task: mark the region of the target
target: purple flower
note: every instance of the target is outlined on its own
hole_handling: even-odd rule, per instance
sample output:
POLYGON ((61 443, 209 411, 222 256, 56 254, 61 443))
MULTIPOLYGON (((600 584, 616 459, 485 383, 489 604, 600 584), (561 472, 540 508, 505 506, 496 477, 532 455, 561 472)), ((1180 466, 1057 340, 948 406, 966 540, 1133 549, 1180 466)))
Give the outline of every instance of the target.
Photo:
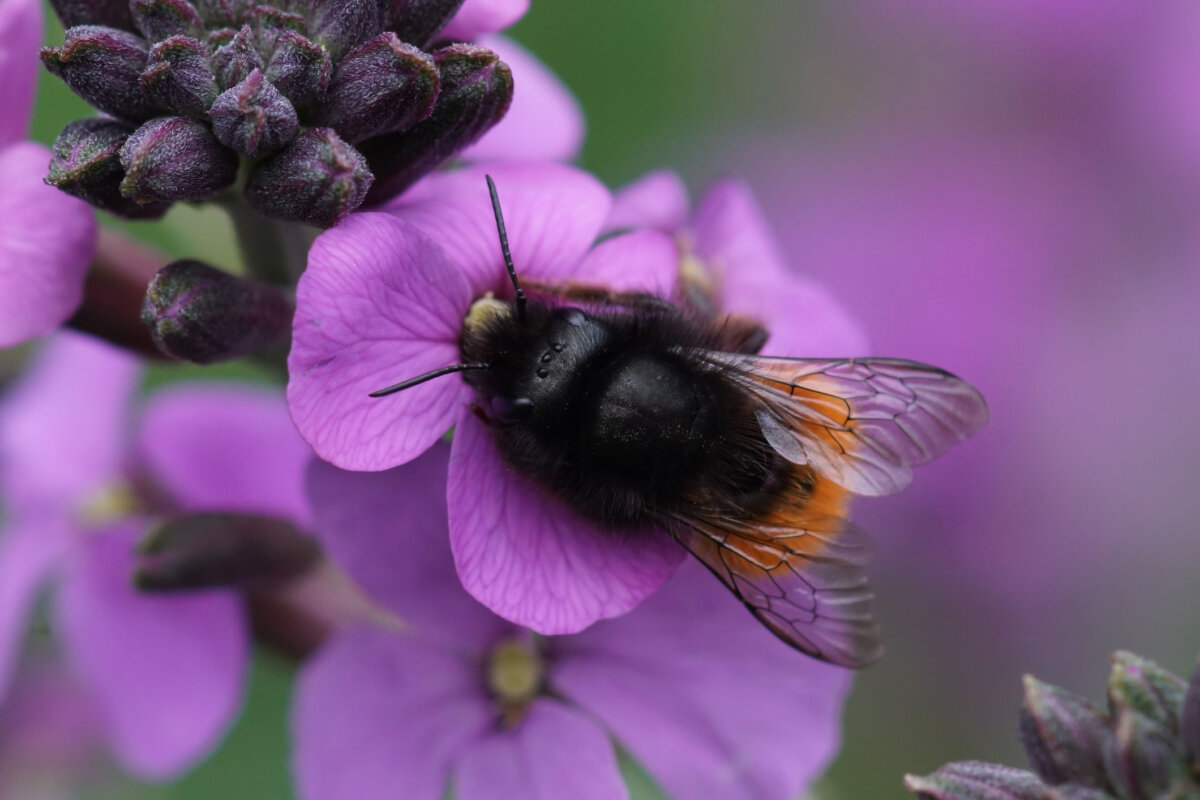
MULTIPOLYGON (((455 425, 448 489, 451 540, 461 580, 469 593, 500 616, 545 634, 570 633, 632 609, 671 576, 683 551, 664 534, 616 537, 593 524, 502 463, 488 429, 470 409, 471 396, 457 375, 432 381, 382 401, 367 394, 402 379, 457 362, 462 323, 474 301, 489 293, 511 295, 481 168, 432 177, 382 213, 357 215, 318 239, 298 288, 288 398, 296 426, 322 458, 346 469, 375 471, 411 461, 455 425)), ((563 166, 508 164, 491 168, 502 195, 514 261, 523 280, 556 285, 571 281, 673 297, 680 268, 680 252, 669 235, 648 229, 615 236, 589 249, 611 212, 608 192, 587 174, 563 166)), ((723 290, 731 309, 756 311, 780 341, 812 355, 823 349, 852 354, 862 337, 823 293, 810 291, 760 256, 772 247, 754 207, 736 184, 708 199, 697 216, 697 252, 724 265, 723 290), (754 294, 769 290, 795 302, 761 303, 754 294)))
POLYGON ((0 407, 0 487, 8 518, 0 534, 0 691, 6 688, 34 597, 49 582, 58 586, 51 621, 73 668, 99 710, 108 741, 119 763, 141 778, 164 779, 178 774, 213 748, 239 708, 248 642, 238 597, 231 591, 164 595, 140 594, 131 583, 136 544, 155 513, 184 510, 250 511, 283 516, 302 523, 307 513, 299 482, 308 450, 293 433, 278 399, 260 392, 216 386, 170 388, 157 393, 144 409, 133 448, 127 438, 127 415, 140 373, 135 359, 83 337, 64 335, 51 341, 0 407))
POLYGON ((838 748, 838 719, 850 673, 797 655, 746 616, 698 564, 687 564, 660 592, 633 613, 574 635, 541 638, 496 617, 460 589, 446 544, 446 507, 429 499, 444 492, 449 448, 441 443, 407 465, 378 474, 348 473, 315 461, 309 472, 310 495, 326 550, 383 606, 404 620, 404 629, 357 628, 343 631, 308 663, 298 683, 293 720, 295 778, 301 800, 369 800, 392 797, 437 800, 452 780, 459 800, 566 797, 593 800, 627 797, 610 740, 620 742, 671 797, 770 800, 796 797, 823 769, 838 748))
POLYGON ((442 38, 455 41, 474 41, 481 35, 493 33, 503 30, 516 23, 529 9, 529 0, 466 0, 441 34, 442 38))
POLYGON ((43 146, 25 140, 32 105, 37 63, 37 47, 42 35, 41 7, 35 0, 0 0, 0 92, 0 347, 11 346, 49 332, 66 320, 81 303, 83 282, 96 240, 96 225, 91 211, 86 204, 43 183, 50 154, 43 146))

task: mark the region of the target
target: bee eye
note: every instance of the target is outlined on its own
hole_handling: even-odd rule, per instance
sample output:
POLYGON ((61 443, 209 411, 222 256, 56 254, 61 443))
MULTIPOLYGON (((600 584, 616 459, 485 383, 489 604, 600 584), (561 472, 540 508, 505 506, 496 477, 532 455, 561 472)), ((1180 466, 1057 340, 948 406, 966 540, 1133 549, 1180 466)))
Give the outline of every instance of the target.
POLYGON ((528 397, 521 397, 511 400, 500 397, 492 398, 490 406, 491 416, 502 424, 514 424, 528 418, 533 409, 533 400, 528 397))
POLYGON ((536 375, 540 378, 546 378, 550 375, 549 370, 543 367, 542 367, 537 370, 536 375))
POLYGON ((587 323, 587 315, 580 309, 570 308, 563 311, 562 318, 565 322, 575 327, 581 327, 587 323))

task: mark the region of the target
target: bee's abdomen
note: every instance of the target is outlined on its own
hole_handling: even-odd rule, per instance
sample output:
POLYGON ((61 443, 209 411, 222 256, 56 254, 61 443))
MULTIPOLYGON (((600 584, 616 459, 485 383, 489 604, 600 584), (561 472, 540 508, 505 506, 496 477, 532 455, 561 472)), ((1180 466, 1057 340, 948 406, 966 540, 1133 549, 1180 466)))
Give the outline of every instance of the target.
POLYGON ((589 401, 583 415, 583 451, 590 467, 616 482, 639 488, 651 495, 668 492, 689 481, 704 458, 712 442, 716 423, 716 410, 710 391, 694 370, 689 370, 670 355, 659 353, 631 353, 616 360, 596 378, 588 394, 589 401))

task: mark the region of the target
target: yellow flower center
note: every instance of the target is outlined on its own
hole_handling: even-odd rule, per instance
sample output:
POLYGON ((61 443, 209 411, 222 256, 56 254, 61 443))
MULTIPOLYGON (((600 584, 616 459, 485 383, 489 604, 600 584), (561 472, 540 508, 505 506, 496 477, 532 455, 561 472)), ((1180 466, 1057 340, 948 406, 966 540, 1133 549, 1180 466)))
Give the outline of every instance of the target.
POLYGON ((509 725, 516 724, 525 708, 539 694, 544 678, 544 661, 529 643, 515 638, 510 638, 502 641, 494 647, 488 656, 486 666, 486 677, 488 688, 500 706, 504 722, 509 725))
POLYGON ((142 505, 133 487, 123 481, 115 481, 104 486, 86 498, 76 509, 76 516, 82 524, 88 527, 99 527, 131 515, 141 510, 142 505))

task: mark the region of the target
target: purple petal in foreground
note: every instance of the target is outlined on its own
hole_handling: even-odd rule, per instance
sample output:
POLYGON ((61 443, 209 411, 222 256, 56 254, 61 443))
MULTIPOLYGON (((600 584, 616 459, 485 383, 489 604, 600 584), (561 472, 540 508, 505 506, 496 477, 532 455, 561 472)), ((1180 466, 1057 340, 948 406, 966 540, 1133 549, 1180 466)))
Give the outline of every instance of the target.
POLYGON ((775 278, 750 280, 734 275, 728 276, 722 286, 724 311, 748 316, 761 322, 771 334, 761 352, 770 355, 816 358, 829 357, 852 357, 869 352, 867 338, 863 330, 823 286, 799 275, 787 274, 775 278))
POLYGON ((28 617, 37 594, 53 568, 60 560, 70 532, 64 520, 57 517, 41 517, 8 523, 0 531, 0 701, 5 697, 28 624, 28 617))
POLYGON ((248 645, 238 598, 233 593, 217 592, 168 597, 139 594, 132 586, 133 550, 140 530, 134 522, 82 538, 65 574, 56 609, 59 630, 71 663, 100 708, 109 740, 120 763, 133 774, 144 779, 161 780, 177 776, 211 751, 239 711, 248 659, 248 645))
POLYGON ((469 748, 459 760, 456 769, 456 799, 461 800, 561 800, 620 800, 629 796, 618 769, 614 749, 605 732, 591 717, 554 700, 540 698, 529 707, 515 729, 494 732, 469 748))
POLYGON ((609 211, 610 197, 607 189, 589 174, 571 167, 548 163, 494 163, 431 176, 387 206, 385 210, 423 230, 446 250, 478 296, 487 290, 512 293, 501 252, 485 175, 490 173, 496 182, 517 274, 522 279, 551 283, 566 279, 595 240, 609 211))
POLYGON ((289 366, 288 405, 299 432, 323 459, 347 469, 376 471, 404 463, 422 453, 448 429, 459 410, 464 387, 458 376, 431 381, 393 396, 372 399, 369 393, 459 360, 458 341, 462 321, 473 296, 459 269, 428 236, 387 214, 359 212, 320 236, 310 250, 308 268, 299 281, 289 366))
POLYGON ((141 374, 140 362, 128 353, 89 337, 64 332, 47 341, 32 360, 31 365, 0 404, 0 486, 9 509, 48 506, 61 514, 119 476, 128 434, 126 415, 141 374))
POLYGON ((96 243, 96 224, 90 207, 82 201, 43 183, 51 154, 43 146, 25 141, 0 150, 0 237, 0 347, 11 346, 51 331, 66 320, 81 303, 84 278, 96 243))
POLYGON ((38 69, 38 52, 42 37, 42 5, 36 0, 0 0, 0 75, 5 76, 0 82, 0 149, 23 139, 26 134, 33 103, 33 97, 38 69))
POLYGON ((413 626, 417 635, 473 647, 496 637, 511 627, 462 591, 447 542, 447 510, 444 502, 449 446, 441 441, 413 461, 384 472, 369 474, 347 472, 313 458, 308 469, 307 488, 316 521, 316 535, 331 560, 348 572, 372 598, 413 626))
POLYGON ((492 33, 505 29, 519 20, 528 10, 530 0, 466 0, 457 13, 440 35, 440 38, 456 41, 472 41, 481 34, 492 33))
POLYGON ((824 770, 840 745, 840 712, 851 673, 796 653, 773 637, 700 565, 688 562, 671 581, 630 615, 601 623, 571 639, 555 640, 557 666, 551 678, 553 688, 598 717, 671 796, 680 800, 753 800, 796 797, 824 770))
POLYGON ((584 139, 585 121, 581 107, 567 86, 531 53, 506 36, 488 36, 477 43, 496 52, 511 69, 514 76, 515 88, 512 103, 504 118, 490 130, 476 143, 461 153, 462 158, 474 161, 523 160, 569 161, 578 156, 584 139))
POLYGON ((606 231, 624 228, 650 227, 672 233, 679 230, 686 224, 689 205, 687 188, 678 174, 670 170, 659 170, 648 174, 617 191, 614 196, 613 206, 605 226, 606 231))
POLYGON ((451 543, 461 583, 470 594, 498 615, 545 635, 579 632, 598 620, 627 613, 666 581, 683 558, 683 550, 664 532, 654 528, 625 532, 602 531, 505 466, 487 429, 473 414, 464 413, 453 439, 447 492, 451 543))
POLYGON ((429 642, 379 629, 358 628, 341 633, 309 661, 297 683, 291 726, 294 745, 293 770, 300 800, 440 800, 444 795, 452 759, 467 743, 483 734, 494 718, 476 665, 429 642))
POLYGON ((177 384, 154 393, 143 410, 138 450, 155 479, 183 509, 243 511, 283 516, 303 525, 310 518, 303 488, 303 475, 312 452, 294 429, 284 398, 267 389, 209 384, 177 384))
POLYGON ((613 237, 596 246, 584 257, 571 277, 574 282, 599 286, 618 292, 638 292, 668 298, 673 295, 678 276, 678 252, 674 239, 657 231, 643 230, 613 237))

